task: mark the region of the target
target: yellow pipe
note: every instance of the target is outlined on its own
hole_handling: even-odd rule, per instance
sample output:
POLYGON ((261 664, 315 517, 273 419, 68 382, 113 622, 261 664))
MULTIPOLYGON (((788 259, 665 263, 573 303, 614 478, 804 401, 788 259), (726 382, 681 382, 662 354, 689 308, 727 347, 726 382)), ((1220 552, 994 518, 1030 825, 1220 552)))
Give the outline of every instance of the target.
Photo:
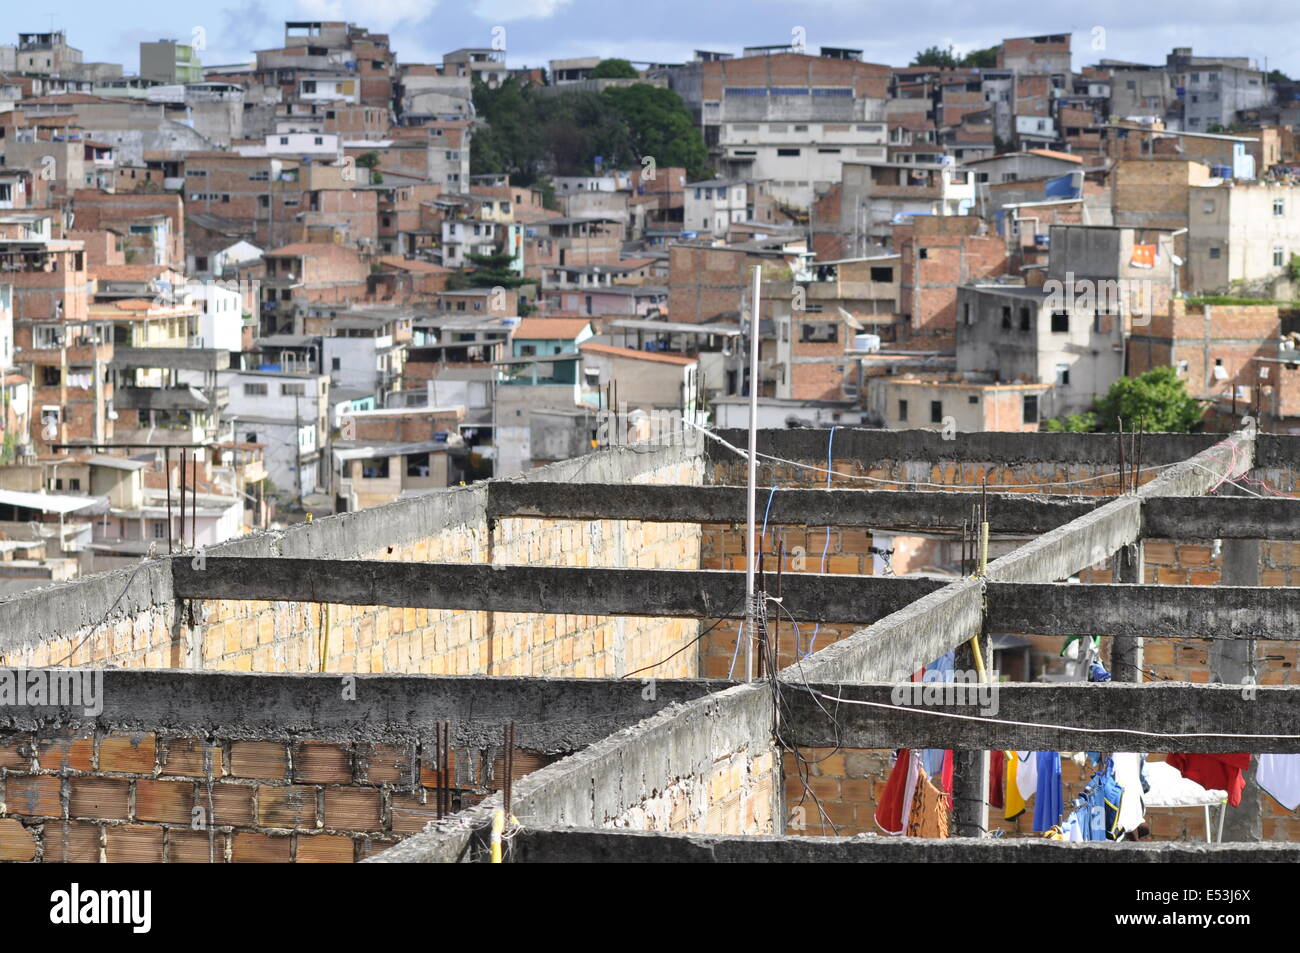
POLYGON ((326 672, 327 668, 328 649, 331 631, 332 617, 330 603, 323 604, 324 617, 320 649, 319 671, 322 673, 326 672))
POLYGON ((502 838, 505 821, 504 810, 500 809, 494 811, 491 830, 491 863, 497 864, 502 863, 502 838))
MULTIPOLYGON (((980 548, 977 575, 983 576, 986 570, 989 538, 989 524, 986 520, 980 524, 980 548)), ((977 672, 980 682, 984 683, 988 681, 984 664, 978 635, 969 640, 972 651, 977 672)))

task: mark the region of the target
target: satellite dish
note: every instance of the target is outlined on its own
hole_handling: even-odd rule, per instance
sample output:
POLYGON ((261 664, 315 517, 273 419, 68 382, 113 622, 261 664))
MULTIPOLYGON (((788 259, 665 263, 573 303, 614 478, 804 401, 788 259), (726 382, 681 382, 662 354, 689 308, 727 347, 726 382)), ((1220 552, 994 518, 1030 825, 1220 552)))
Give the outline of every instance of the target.
POLYGON ((865 330, 865 326, 849 312, 842 307, 837 306, 837 310, 845 323, 854 330, 860 331, 865 330))

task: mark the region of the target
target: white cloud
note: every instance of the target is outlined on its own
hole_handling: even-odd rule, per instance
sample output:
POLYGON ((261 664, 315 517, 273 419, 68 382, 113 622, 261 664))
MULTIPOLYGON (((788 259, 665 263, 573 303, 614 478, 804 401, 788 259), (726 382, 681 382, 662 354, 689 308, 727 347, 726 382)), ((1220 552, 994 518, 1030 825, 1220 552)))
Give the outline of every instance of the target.
POLYGON ((474 6, 475 15, 481 19, 491 21, 502 21, 506 22, 523 19, 548 19, 568 4, 571 0, 477 0, 474 6))

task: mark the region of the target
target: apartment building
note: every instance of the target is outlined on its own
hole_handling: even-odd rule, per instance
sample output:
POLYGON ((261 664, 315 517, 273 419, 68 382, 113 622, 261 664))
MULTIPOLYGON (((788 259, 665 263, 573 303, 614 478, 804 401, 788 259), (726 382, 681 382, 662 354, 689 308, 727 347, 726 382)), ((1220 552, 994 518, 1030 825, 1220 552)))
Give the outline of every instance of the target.
POLYGON ((1297 276, 1292 273, 1292 257, 1300 254, 1300 189, 1290 182, 1247 182, 1209 180, 1189 188, 1187 217, 1188 275, 1187 290, 1196 293, 1218 293, 1252 297, 1276 295, 1289 301, 1296 297, 1297 276))

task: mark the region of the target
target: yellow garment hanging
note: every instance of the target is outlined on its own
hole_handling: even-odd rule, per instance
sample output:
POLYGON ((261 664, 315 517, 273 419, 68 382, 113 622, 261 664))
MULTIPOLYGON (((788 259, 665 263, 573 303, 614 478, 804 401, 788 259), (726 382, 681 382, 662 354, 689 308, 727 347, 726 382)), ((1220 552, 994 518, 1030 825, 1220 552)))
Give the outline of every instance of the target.
POLYGON ((1005 786, 1004 799, 1005 811, 1004 815, 1007 820, 1014 819, 1026 810, 1026 803, 1020 792, 1017 782, 1019 759, 1015 750, 1005 752, 1006 758, 1004 772, 1005 786))

